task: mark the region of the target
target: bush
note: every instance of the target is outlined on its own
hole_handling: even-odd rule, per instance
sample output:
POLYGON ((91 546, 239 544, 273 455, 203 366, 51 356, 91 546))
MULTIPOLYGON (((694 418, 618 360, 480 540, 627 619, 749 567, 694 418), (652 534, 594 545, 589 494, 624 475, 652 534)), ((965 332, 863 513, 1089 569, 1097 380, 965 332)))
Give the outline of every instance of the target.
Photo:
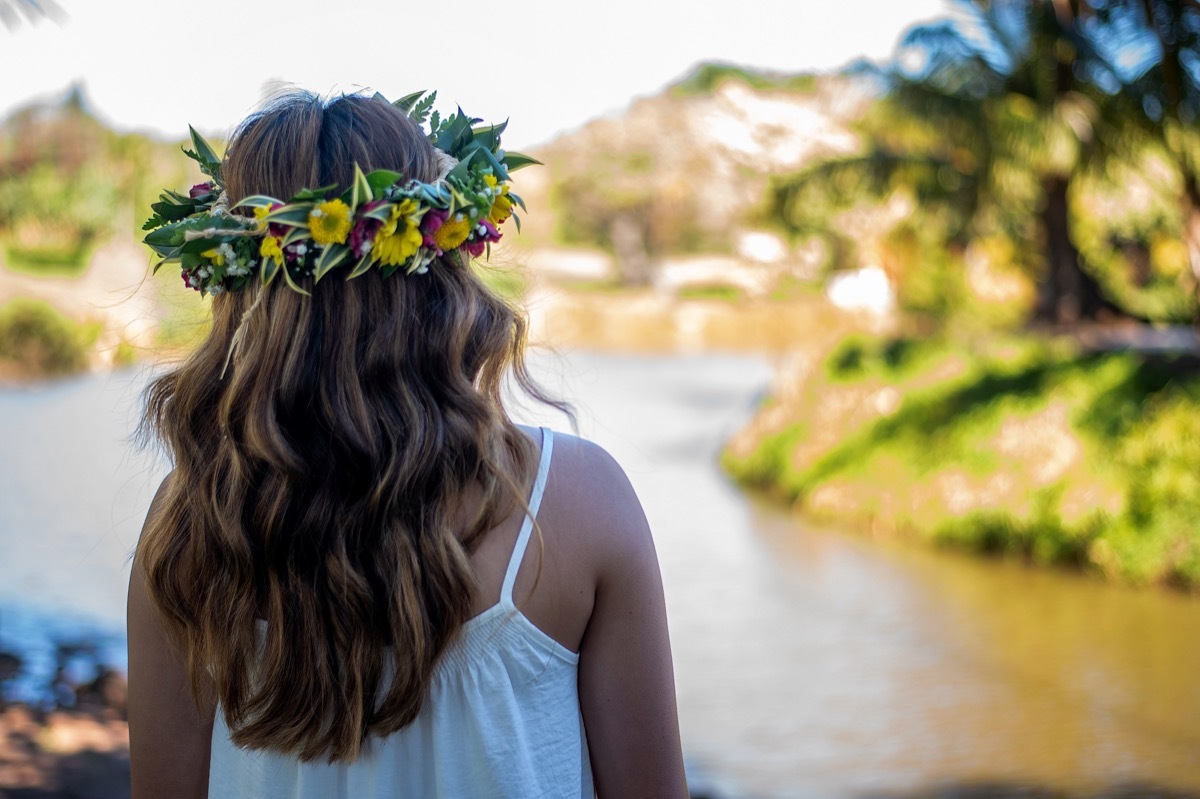
POLYGON ((100 332, 99 325, 79 323, 65 316, 43 301, 20 299, 11 302, 0 309, 0 359, 14 362, 21 368, 37 374, 65 374, 86 369, 89 354, 100 332))
POLYGON ((735 478, 816 515, 982 553, 1019 557, 1035 563, 1085 569, 1130 584, 1165 583, 1200 590, 1200 446, 1200 377, 1179 365, 1126 353, 1084 354, 1029 337, 977 342, 878 340, 859 336, 842 341, 823 366, 788 396, 787 408, 770 405, 750 429, 754 437, 724 451, 722 462, 735 478))

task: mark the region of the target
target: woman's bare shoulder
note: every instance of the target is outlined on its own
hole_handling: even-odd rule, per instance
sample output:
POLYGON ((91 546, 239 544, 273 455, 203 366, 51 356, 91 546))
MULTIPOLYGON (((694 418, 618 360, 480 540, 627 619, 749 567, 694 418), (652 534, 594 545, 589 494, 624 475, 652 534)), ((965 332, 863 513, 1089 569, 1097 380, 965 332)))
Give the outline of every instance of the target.
POLYGON ((572 530, 571 537, 586 542, 586 548, 598 566, 653 548, 649 528, 639 499, 624 469, 604 447, 589 439, 555 431, 554 436, 551 468, 546 491, 548 503, 545 509, 559 528, 572 530))

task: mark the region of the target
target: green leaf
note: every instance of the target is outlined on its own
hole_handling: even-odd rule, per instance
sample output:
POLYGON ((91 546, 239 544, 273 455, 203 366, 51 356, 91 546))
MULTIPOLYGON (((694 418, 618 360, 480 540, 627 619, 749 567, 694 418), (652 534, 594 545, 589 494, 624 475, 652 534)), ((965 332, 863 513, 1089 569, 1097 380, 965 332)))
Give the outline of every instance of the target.
POLYGON ((204 174, 219 180, 219 172, 221 163, 215 152, 199 133, 189 124, 189 131, 194 151, 184 150, 186 155, 196 161, 204 174))
POLYGON ((148 234, 143 240, 147 244, 153 247, 159 247, 163 246, 176 247, 183 243, 184 239, 182 231, 175 227, 162 227, 148 234))
POLYGON ((389 203, 385 203, 362 215, 365 218, 369 218, 385 222, 389 221, 391 216, 391 211, 395 204, 389 203))
POLYGON ((516 227, 518 233, 522 232, 521 231, 521 222, 520 217, 514 213, 510 215, 513 220, 516 227))
POLYGON ((370 202, 374 197, 372 189, 367 180, 360 167, 356 163, 353 182, 350 192, 350 197, 348 204, 352 213, 357 210, 360 204, 370 202))
POLYGON ((349 255, 349 248, 344 245, 335 243, 326 246, 317 259, 314 269, 314 283, 318 283, 329 271, 342 263, 349 255))
POLYGON ((530 156, 520 153, 511 151, 506 153, 502 160, 509 171, 515 171, 530 165, 541 165, 543 163, 530 156))
POLYGON ((408 114, 416 102, 426 93, 424 89, 404 96, 392 102, 394 106, 406 114, 408 114))
POLYGON ((191 215, 195 212, 195 204, 184 205, 167 202, 154 202, 151 207, 159 217, 169 222, 178 221, 183 219, 191 215))
POLYGON ((331 184, 326 186, 314 189, 303 189, 300 191, 289 200, 289 204, 295 203, 317 201, 324 201, 328 192, 336 188, 336 184, 331 184))
POLYGON ((373 170, 366 177, 366 182, 371 190, 373 197, 382 197, 384 190, 400 181, 403 176, 401 173, 388 170, 373 170))
POLYGON ((240 201, 234 208, 246 207, 253 208, 269 208, 274 205, 284 205, 280 200, 264 195, 253 195, 240 201))
POLYGON ((309 231, 306 227, 292 227, 282 239, 280 244, 281 248, 302 240, 308 239, 309 231))
POLYGON ((371 254, 367 252, 357 263, 347 276, 346 279, 347 281, 360 276, 366 273, 374 262, 371 254))
POLYGON ((435 102, 438 93, 434 91, 427 96, 416 103, 408 113, 409 118, 419 125, 424 125, 434 102, 435 102))
POLYGON ((504 166, 489 149, 481 148, 477 152, 492 167, 494 175, 501 181, 509 181, 510 179, 507 171, 504 166))
POLYGON ((263 258, 260 270, 260 279, 263 286, 269 285, 275 277, 280 268, 279 262, 272 258, 263 258))
POLYGON ((301 287, 295 282, 290 273, 290 271, 286 265, 281 270, 286 282, 291 289, 305 296, 311 296, 310 292, 301 287))
POLYGON ((201 253, 219 246, 223 241, 219 238, 199 238, 186 242, 179 247, 178 251, 180 254, 189 253, 201 253))
POLYGON ((522 209, 522 210, 527 211, 527 208, 523 199, 518 195, 510 191, 507 196, 511 201, 522 209))
POLYGON ((480 149, 475 149, 461 155, 459 162, 447 175, 447 180, 454 178, 464 182, 468 181, 470 169, 470 165, 476 154, 480 152, 480 149))
POLYGON ((308 228, 308 219, 311 209, 308 204, 302 205, 288 205, 271 212, 264 217, 265 221, 272 223, 283 224, 298 227, 308 228))

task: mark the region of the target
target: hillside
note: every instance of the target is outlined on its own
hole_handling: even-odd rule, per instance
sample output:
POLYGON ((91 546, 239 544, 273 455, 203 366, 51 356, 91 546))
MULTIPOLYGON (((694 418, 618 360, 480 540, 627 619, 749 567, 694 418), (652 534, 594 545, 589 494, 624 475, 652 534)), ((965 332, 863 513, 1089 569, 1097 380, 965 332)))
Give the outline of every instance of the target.
POLYGON ((851 76, 770 78, 754 73, 706 64, 660 94, 637 100, 621 114, 595 120, 536 151, 547 168, 519 173, 519 189, 535 208, 551 211, 532 215, 526 232, 536 245, 553 243, 599 247, 614 253, 626 280, 645 283, 654 260, 673 254, 705 252, 728 253, 735 250, 739 231, 754 225, 772 174, 793 172, 817 159, 853 151, 858 145, 850 123, 860 115, 871 98, 863 84, 851 76))

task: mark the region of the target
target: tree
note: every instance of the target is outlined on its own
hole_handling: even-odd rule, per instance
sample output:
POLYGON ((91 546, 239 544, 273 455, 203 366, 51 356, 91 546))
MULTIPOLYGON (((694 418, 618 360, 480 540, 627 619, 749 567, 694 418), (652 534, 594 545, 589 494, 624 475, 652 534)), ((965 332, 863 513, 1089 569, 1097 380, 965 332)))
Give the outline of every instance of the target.
POLYGON ((10 30, 17 28, 23 19, 28 22, 34 23, 45 17, 56 19, 61 19, 63 15, 62 10, 54 0, 0 0, 0 23, 10 30))
MULTIPOLYGON (((1186 65, 1197 52, 1193 38, 1172 34, 1158 74, 1145 66, 1136 75, 1121 72, 1122 50, 1139 37, 1146 40, 1148 11, 1139 16, 1133 6, 1176 5, 1168 0, 1115 1, 1047 0, 996 2, 992 0, 958 0, 953 18, 915 28, 905 36, 897 64, 878 74, 886 93, 865 154, 824 164, 778 183, 775 198, 777 215, 787 224, 794 223, 797 196, 831 180, 879 196, 903 185, 923 206, 941 209, 945 248, 964 247, 969 241, 1001 231, 1037 254, 1026 266, 1038 277, 1034 321, 1061 324, 1136 313, 1115 304, 1080 254, 1072 230, 1071 193, 1078 178, 1103 166, 1109 159, 1128 158, 1140 144, 1174 135, 1180 155, 1194 152, 1184 125, 1157 127, 1150 115, 1156 105, 1148 98, 1136 124, 1130 122, 1137 97, 1152 98, 1155 91, 1171 96, 1162 77, 1176 58, 1186 65)), ((1172 106, 1165 98, 1161 108, 1190 113, 1186 102, 1172 106)), ((1191 18, 1169 17, 1194 35, 1191 18)))

